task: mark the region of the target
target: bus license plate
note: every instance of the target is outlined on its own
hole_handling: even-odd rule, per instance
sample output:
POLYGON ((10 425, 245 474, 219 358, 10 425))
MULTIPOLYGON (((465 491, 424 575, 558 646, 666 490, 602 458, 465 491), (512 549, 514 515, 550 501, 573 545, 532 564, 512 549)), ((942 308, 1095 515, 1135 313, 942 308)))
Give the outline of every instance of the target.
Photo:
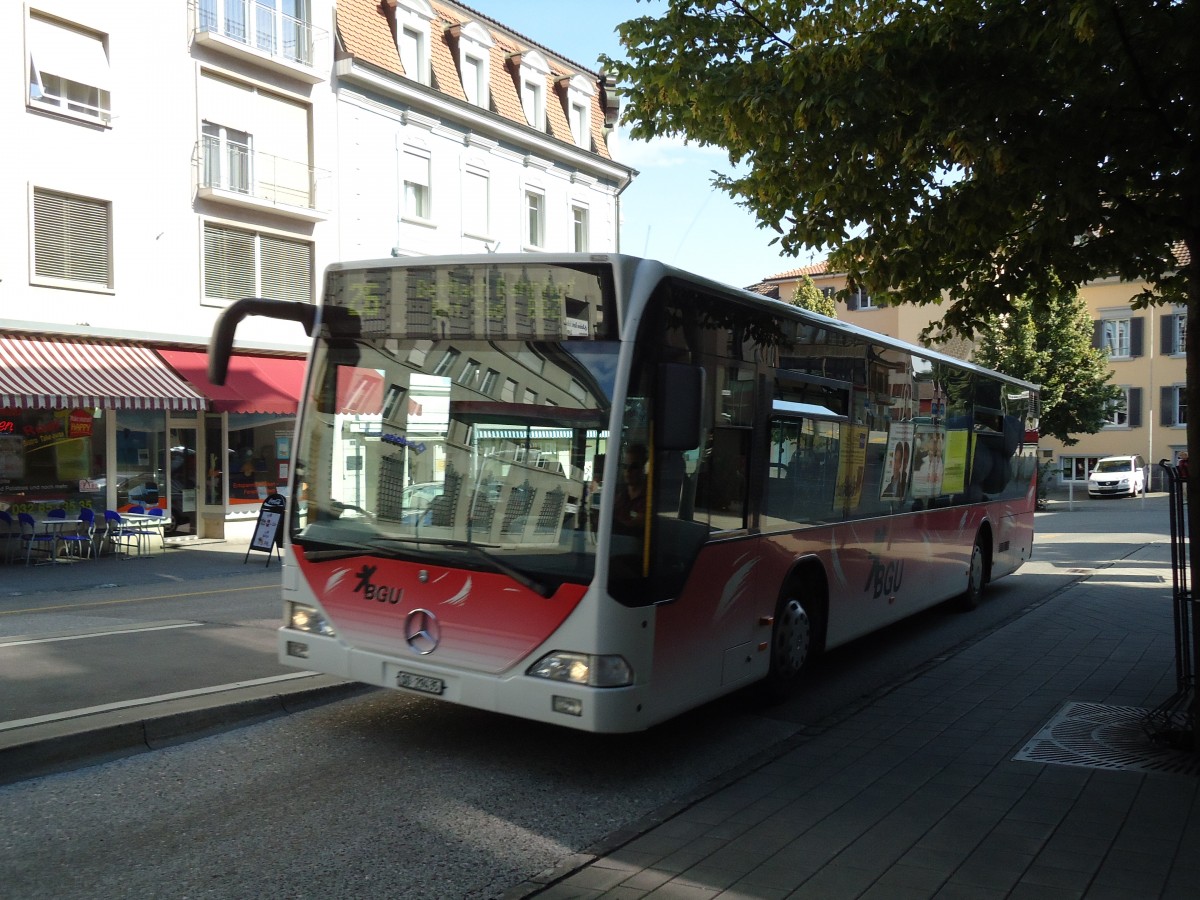
POLYGON ((437 695, 443 694, 445 690, 445 683, 442 679, 398 670, 396 674, 396 683, 398 687, 423 693, 437 695))

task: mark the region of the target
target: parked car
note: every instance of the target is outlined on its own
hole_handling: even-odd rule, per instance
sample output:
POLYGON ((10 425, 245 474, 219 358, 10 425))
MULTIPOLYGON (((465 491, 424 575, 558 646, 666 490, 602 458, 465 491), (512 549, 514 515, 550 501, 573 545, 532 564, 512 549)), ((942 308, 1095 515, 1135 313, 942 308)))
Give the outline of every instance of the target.
POLYGON ((1089 477, 1088 492, 1090 497, 1136 496, 1145 493, 1145 461, 1140 455, 1106 457, 1099 460, 1089 477))

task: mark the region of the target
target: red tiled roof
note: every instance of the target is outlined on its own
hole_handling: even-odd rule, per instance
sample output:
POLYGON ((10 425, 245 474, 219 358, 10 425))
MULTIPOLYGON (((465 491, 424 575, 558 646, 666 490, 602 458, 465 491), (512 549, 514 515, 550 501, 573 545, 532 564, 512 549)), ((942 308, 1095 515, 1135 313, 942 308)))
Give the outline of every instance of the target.
MULTIPOLYGON (((604 113, 598 75, 563 58, 510 30, 503 30, 500 23, 467 7, 441 3, 431 3, 436 18, 431 27, 431 63, 433 88, 459 100, 466 100, 458 69, 456 48, 446 30, 447 26, 475 21, 487 29, 494 42, 490 57, 490 90, 492 111, 503 119, 527 126, 517 87, 519 72, 510 56, 534 48, 546 54, 551 71, 546 84, 547 134, 567 144, 575 144, 566 113, 566 93, 559 83, 566 76, 581 74, 597 85, 591 104, 591 132, 590 151, 603 158, 611 159, 604 136, 604 113)), ((400 77, 406 76, 395 44, 390 6, 375 0, 339 0, 336 6, 336 23, 341 47, 348 56, 400 77)))
POLYGON ((804 276, 809 276, 831 274, 827 272, 827 261, 823 261, 806 266, 791 270, 764 278, 765 282, 797 279, 804 276))

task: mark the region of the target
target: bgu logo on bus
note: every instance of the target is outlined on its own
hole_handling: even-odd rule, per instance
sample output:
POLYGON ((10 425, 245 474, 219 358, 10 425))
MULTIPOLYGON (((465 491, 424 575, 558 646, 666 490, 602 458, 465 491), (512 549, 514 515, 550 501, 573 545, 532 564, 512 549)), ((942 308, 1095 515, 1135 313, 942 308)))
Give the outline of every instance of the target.
POLYGON ((871 567, 862 590, 865 592, 873 588, 872 599, 877 599, 885 593, 890 595, 889 602, 894 601, 894 592, 899 590, 902 582, 904 562, 900 561, 886 562, 880 557, 870 553, 871 567))

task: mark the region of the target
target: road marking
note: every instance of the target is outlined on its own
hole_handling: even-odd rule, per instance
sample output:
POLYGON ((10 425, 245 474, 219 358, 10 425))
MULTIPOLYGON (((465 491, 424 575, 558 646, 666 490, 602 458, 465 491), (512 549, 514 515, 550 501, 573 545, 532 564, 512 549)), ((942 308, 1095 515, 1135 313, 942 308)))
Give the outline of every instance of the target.
POLYGON ((83 632, 59 634, 36 638, 21 638, 13 640, 0 640, 0 647, 13 647, 49 643, 60 641, 85 639, 89 638, 183 628, 198 627, 204 624, 200 622, 175 622, 150 624, 142 626, 120 626, 99 629, 83 632))
POLYGON ((199 597, 256 590, 264 590, 263 585, 239 588, 228 588, 220 590, 203 591, 134 598, 130 598, 59 605, 0 611, 0 616, 80 609, 122 604, 199 597))
POLYGON ((13 730, 24 727, 84 717, 100 713, 151 705, 162 702, 220 693, 236 689, 278 683, 312 677, 320 673, 303 671, 253 680, 229 683, 221 685, 123 701, 0 723, 0 732, 13 730))

